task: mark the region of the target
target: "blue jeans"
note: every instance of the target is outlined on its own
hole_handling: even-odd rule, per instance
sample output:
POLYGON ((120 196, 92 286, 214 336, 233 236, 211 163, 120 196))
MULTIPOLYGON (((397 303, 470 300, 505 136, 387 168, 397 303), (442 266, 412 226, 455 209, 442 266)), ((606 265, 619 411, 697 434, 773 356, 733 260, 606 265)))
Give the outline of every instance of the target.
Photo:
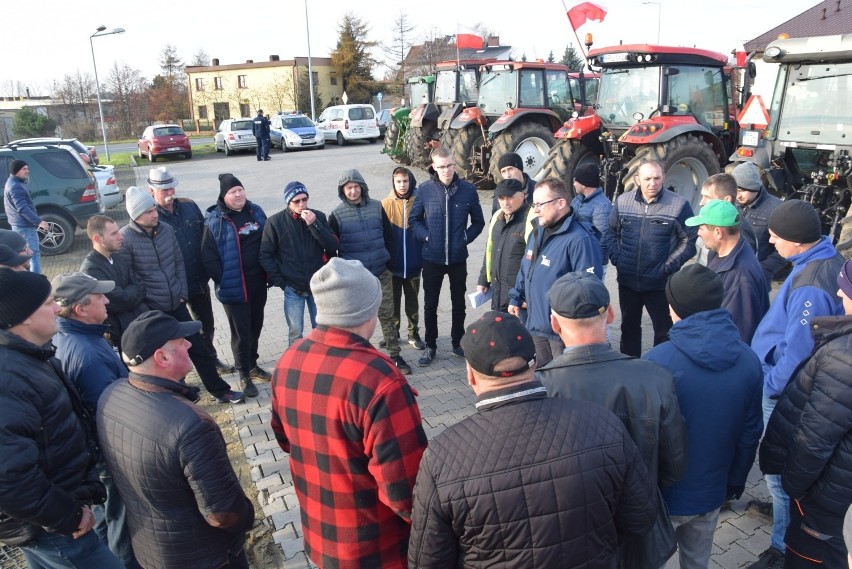
POLYGON ((139 569, 140 567, 134 556, 129 528, 127 527, 126 510, 115 486, 111 475, 107 469, 105 462, 101 461, 97 465, 100 479, 106 490, 106 502, 102 505, 97 505, 92 508, 96 520, 94 531, 102 542, 117 556, 126 569, 139 569))
POLYGON ((307 292, 300 293, 291 287, 287 285, 284 290, 284 312, 289 334, 288 346, 293 344, 297 340, 303 337, 304 323, 304 312, 305 306, 307 303, 312 328, 316 328, 316 317, 317 309, 313 296, 307 292))
POLYGON ((687 516, 671 516, 671 521, 677 538, 680 569, 704 569, 708 567, 713 545, 713 539, 719 517, 720 507, 704 514, 687 516))
MULTIPOLYGON (((790 522, 790 499, 782 487, 780 475, 767 475, 763 475, 772 498, 773 508, 773 527, 771 535, 771 545, 783 553, 785 552, 785 544, 784 539, 785 533, 790 522)), ((769 399, 764 393, 762 403, 764 426, 768 425, 769 419, 778 400, 769 399)))
POLYGON ((26 239, 27 244, 32 251, 32 258, 30 262, 30 271, 36 273, 41 273, 39 234, 37 228, 31 227, 17 227, 13 226, 12 229, 26 239))
POLYGON ((34 540, 20 547, 29 567, 35 569, 124 569, 121 563, 99 539, 94 531, 90 531, 78 539, 68 536, 52 533, 45 534, 34 540))

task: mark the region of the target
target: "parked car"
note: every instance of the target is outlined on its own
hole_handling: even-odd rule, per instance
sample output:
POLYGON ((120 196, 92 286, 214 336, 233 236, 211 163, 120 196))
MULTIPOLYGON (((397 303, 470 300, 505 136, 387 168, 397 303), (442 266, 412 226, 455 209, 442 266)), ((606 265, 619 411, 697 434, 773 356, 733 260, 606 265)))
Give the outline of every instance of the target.
POLYGON ((304 115, 300 113, 279 113, 271 120, 270 137, 270 145, 279 147, 284 151, 307 148, 323 149, 325 144, 325 139, 314 123, 304 115))
MULTIPOLYGON (((72 246, 77 226, 83 228, 90 217, 105 210, 99 198, 97 182, 78 154, 56 145, 30 146, 7 146, 0 148, 0 166, 3 172, 8 172, 11 162, 17 159, 26 161, 29 167, 28 187, 40 217, 48 223, 48 231, 40 231, 40 250, 43 255, 57 255, 68 251, 72 246)), ((4 207, 0 202, 0 224, 8 228, 4 207)))
POLYGON ((377 122, 381 138, 384 138, 386 132, 389 127, 392 120, 391 117, 391 113, 392 109, 389 108, 380 110, 377 116, 377 122))
POLYGON ((75 138, 41 137, 21 139, 10 142, 8 146, 41 146, 47 144, 63 145, 68 147, 79 153, 84 162, 91 165, 99 165, 99 160, 98 155, 94 146, 87 146, 75 138))
POLYGON ((373 144, 379 139, 379 129, 377 125, 375 111, 371 104, 351 104, 349 105, 337 105, 326 108, 318 119, 316 124, 318 129, 322 132, 326 141, 336 141, 339 146, 355 140, 367 140, 373 144))
POLYGON ((123 197, 117 182, 114 172, 114 166, 110 165, 96 166, 90 168, 98 183, 98 192, 100 200, 103 205, 104 210, 109 210, 121 203, 123 197))
POLYGON ((253 133, 253 119, 249 118, 242 118, 238 119, 226 119, 221 122, 214 136, 214 147, 217 152, 224 151, 226 156, 230 156, 239 150, 256 150, 257 146, 256 138, 253 133))
POLYGON ((187 159, 191 159, 192 151, 189 139, 180 125, 170 124, 157 124, 146 127, 138 142, 138 154, 140 158, 147 156, 152 163, 162 156, 182 154, 187 159))

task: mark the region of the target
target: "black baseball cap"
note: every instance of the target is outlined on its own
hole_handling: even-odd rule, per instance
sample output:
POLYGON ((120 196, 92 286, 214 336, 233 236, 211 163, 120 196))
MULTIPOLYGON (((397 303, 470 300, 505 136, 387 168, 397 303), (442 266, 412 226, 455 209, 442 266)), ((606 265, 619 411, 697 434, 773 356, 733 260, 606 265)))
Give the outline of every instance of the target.
POLYGON ((594 317, 605 313, 610 303, 609 293, 602 281, 592 273, 582 272, 572 272, 564 275, 555 281, 548 293, 548 299, 552 310, 559 315, 571 319, 581 319, 594 317))
POLYGON ((531 368, 535 360, 535 347, 532 337, 527 329, 516 316, 506 313, 494 311, 489 311, 467 327, 466 332, 461 341, 461 345, 464 350, 466 359, 472 368, 481 373, 494 377, 509 377, 517 375, 531 368), (511 357, 520 357, 528 362, 516 370, 495 371, 494 366, 511 357))
POLYGON ((515 179, 509 178, 501 180, 496 186, 494 194, 498 197, 502 197, 513 196, 515 193, 524 191, 524 187, 522 183, 515 179))
POLYGON ((183 338, 199 333, 202 325, 200 321, 181 322, 165 313, 158 310, 151 310, 142 314, 129 324, 121 339, 121 344, 124 362, 128 365, 133 366, 140 364, 153 355, 155 351, 172 339, 183 338))

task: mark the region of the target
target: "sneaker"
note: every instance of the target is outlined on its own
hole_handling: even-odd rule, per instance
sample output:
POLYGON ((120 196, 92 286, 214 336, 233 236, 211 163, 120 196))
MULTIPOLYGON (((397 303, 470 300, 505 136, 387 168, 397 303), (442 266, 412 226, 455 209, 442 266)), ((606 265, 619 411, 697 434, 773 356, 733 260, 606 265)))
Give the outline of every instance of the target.
POLYGON ((418 364, 421 367, 425 367, 431 364, 436 354, 436 349, 427 347, 424 351, 422 355, 419 359, 418 364))
POLYGON ((774 547, 770 546, 768 549, 761 553, 757 561, 746 568, 748 569, 781 569, 784 565, 784 554, 774 547))
POLYGON ((752 500, 747 504, 746 513, 761 520, 765 524, 773 524, 773 505, 771 501, 766 502, 757 500, 752 500))
POLYGON ((243 392, 229 390, 219 395, 214 397, 218 403, 225 403, 238 404, 244 402, 244 396, 243 392))
POLYGON ((412 375, 412 369, 405 361, 401 356, 397 356, 391 358, 401 373, 405 375, 412 375))
POLYGON ((258 366, 255 367, 249 371, 249 378, 260 381, 267 382, 271 380, 271 375, 269 372, 258 366))
POLYGON ((217 358, 216 361, 216 365, 217 371, 221 374, 231 374, 236 372, 235 366, 229 364, 217 358))
POLYGON ((258 397, 258 389, 254 384, 251 378, 242 378, 240 382, 245 396, 250 397, 258 397))
POLYGON ((419 350, 424 350, 426 347, 424 343, 419 336, 415 334, 408 337, 408 343, 416 349, 419 350))
POLYGON ((453 347, 451 351, 452 354, 458 357, 462 358, 466 357, 463 348, 460 346, 456 347, 453 347))

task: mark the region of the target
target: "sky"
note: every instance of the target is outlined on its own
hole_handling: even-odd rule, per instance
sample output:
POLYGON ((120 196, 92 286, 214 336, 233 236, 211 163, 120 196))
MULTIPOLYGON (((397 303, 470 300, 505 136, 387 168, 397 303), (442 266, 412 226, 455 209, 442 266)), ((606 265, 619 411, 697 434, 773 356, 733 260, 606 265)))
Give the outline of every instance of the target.
MULTIPOLYGON (((29 0, 18 8, 16 17, 8 22, 0 36, 0 96, 14 95, 28 86, 32 95, 49 95, 52 82, 60 82, 65 75, 95 75, 89 38, 101 24, 109 29, 124 28, 124 33, 93 38, 98 77, 102 83, 115 65, 128 65, 149 80, 160 72, 158 61, 166 44, 175 46, 179 57, 188 64, 200 50, 224 64, 266 61, 274 54, 284 60, 308 55, 308 29, 311 57, 327 57, 335 48, 343 15, 351 11, 369 27, 368 40, 391 43, 394 23, 403 12, 414 29, 410 34, 417 44, 429 36, 462 33, 480 23, 499 35, 501 45, 512 45, 515 58, 546 59, 551 50, 558 61, 569 43, 577 43, 565 12, 580 0, 529 0, 522 2, 435 0, 397 0, 390 9, 391 2, 336 0, 257 0, 241 5, 215 1, 183 0, 132 2, 125 0, 108 0, 91 6, 65 0, 29 0)), ((593 32, 597 47, 622 43, 657 43, 658 30, 661 45, 695 46, 728 54, 743 43, 786 21, 819 2, 813 0, 661 0, 650 2, 639 0, 593 0, 608 11, 603 23, 591 22, 579 28, 580 41, 586 32, 593 32)), ((381 61, 390 59, 379 47, 372 54, 381 61)))

